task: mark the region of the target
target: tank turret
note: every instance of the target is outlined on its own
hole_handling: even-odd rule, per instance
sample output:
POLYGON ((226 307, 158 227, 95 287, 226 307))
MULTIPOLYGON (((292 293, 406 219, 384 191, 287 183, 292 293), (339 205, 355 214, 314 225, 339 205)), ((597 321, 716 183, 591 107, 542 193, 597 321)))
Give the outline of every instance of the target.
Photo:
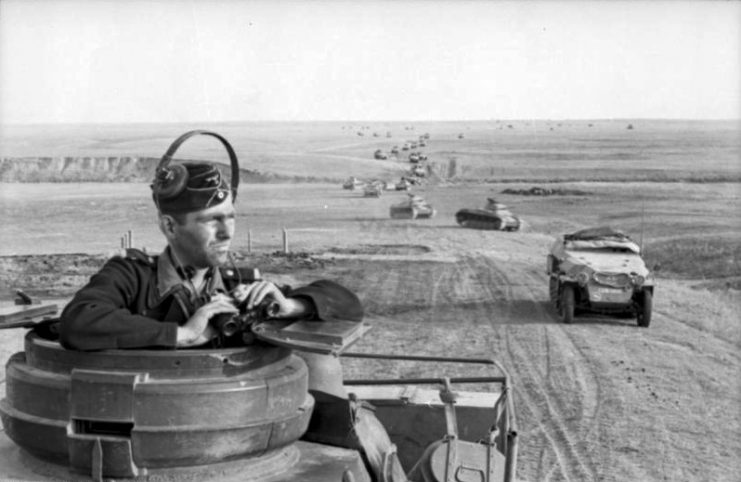
POLYGON ((501 365, 491 360, 350 353, 345 350, 366 333, 368 326, 355 322, 309 322, 280 320, 258 324, 252 329, 258 340, 246 346, 230 348, 161 350, 154 349, 79 351, 62 348, 50 327, 55 320, 33 322, 21 314, 21 318, 0 317, 0 328, 32 328, 24 337, 24 350, 11 356, 6 365, 5 396, 0 402, 0 414, 4 430, 0 432, 0 479, 51 481, 120 479, 283 482, 294 481, 421 482, 446 480, 445 467, 483 474, 485 482, 513 482, 516 470, 517 434, 509 378, 501 365), (436 371, 450 363, 480 363, 495 370, 492 376, 345 380, 349 399, 330 400, 308 390, 307 366, 293 349, 338 355, 343 360, 377 359, 384 361, 432 363, 436 371), (383 432, 386 449, 374 454, 367 452, 369 437, 375 439, 383 432), (483 392, 452 391, 457 383, 486 385, 483 392), (375 419, 378 426, 364 425, 375 419))
POLYGON ((516 231, 520 229, 521 223, 520 218, 512 214, 509 210, 506 205, 498 202, 493 198, 487 198, 487 202, 483 208, 479 209, 469 209, 465 208, 460 210, 455 214, 456 221, 461 227, 486 230, 516 231))
POLYGON ((399 203, 394 204, 390 206, 390 217, 393 219, 423 219, 435 217, 436 211, 427 201, 425 201, 421 196, 410 193, 407 199, 399 203))

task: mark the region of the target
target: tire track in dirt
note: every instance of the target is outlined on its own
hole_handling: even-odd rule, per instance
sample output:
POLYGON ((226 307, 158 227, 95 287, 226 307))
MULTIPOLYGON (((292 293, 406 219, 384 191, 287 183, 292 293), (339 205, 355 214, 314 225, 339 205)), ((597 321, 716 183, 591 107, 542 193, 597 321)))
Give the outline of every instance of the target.
MULTIPOLYGON (((380 291, 376 280, 373 298, 402 301, 399 294, 406 287, 420 285, 411 278, 420 277, 427 280, 423 295, 427 320, 458 318, 456 324, 446 330, 468 333, 447 336, 443 344, 451 344, 450 338, 464 336, 467 343, 473 337, 484 338, 492 357, 503 358, 513 378, 518 404, 518 416, 526 412, 532 415, 520 426, 532 434, 540 433, 544 439, 533 480, 557 481, 598 480, 598 473, 593 458, 582 442, 585 433, 600 431, 596 423, 601 408, 599 383, 595 374, 588 369, 589 362, 559 326, 554 326, 552 318, 543 305, 545 282, 525 263, 501 261, 502 252, 512 252, 507 245, 514 242, 517 250, 527 250, 521 240, 505 239, 494 257, 480 248, 466 249, 468 242, 475 244, 480 233, 474 233, 460 245, 459 233, 451 233, 457 240, 430 239, 431 244, 445 249, 455 245, 459 261, 448 266, 439 266, 420 272, 406 266, 396 279, 386 278, 380 291), (459 311, 464 304, 467 311, 459 311)), ((398 230, 399 237, 414 239, 413 230, 398 230)))
POLYGON ((365 286, 374 286, 365 294, 383 303, 377 308, 386 314, 395 313, 394 305, 405 305, 404 318, 410 323, 421 323, 425 330, 403 327, 395 334, 422 340, 402 345, 411 351, 432 344, 442 353, 453 353, 462 343, 485 351, 482 356, 500 358, 512 375, 516 399, 516 410, 522 436, 520 453, 522 465, 518 473, 524 480, 555 481, 609 480, 610 469, 616 463, 609 450, 587 443, 596 440, 602 443, 609 428, 600 424, 604 396, 614 397, 614 386, 603 387, 595 370, 597 365, 563 326, 556 324, 545 302, 547 298, 545 277, 529 256, 539 240, 492 236, 485 238, 479 232, 461 237, 461 230, 439 232, 432 239, 413 229, 395 229, 395 242, 411 241, 428 244, 436 251, 458 255, 455 263, 407 263, 393 266, 392 273, 378 274, 365 286), (481 249, 482 244, 489 247, 496 243, 496 251, 481 249))
POLYGON ((580 443, 582 430, 593 431, 600 407, 598 379, 588 370, 582 370, 588 363, 563 333, 560 327, 550 326, 550 316, 533 294, 532 288, 543 286, 544 282, 522 270, 516 270, 516 283, 510 278, 512 265, 508 265, 509 274, 501 269, 496 261, 483 256, 467 262, 468 266, 478 266, 478 275, 491 285, 504 286, 506 304, 502 308, 504 318, 510 323, 520 320, 524 306, 538 319, 549 324, 539 325, 528 324, 523 332, 522 325, 510 325, 504 331, 504 348, 509 356, 511 369, 517 381, 515 391, 529 412, 534 415, 534 421, 549 445, 540 451, 537 480, 558 480, 577 481, 598 479, 596 466, 590 454, 580 443), (563 359, 564 352, 573 355, 570 360, 563 359), (585 390, 579 391, 570 389, 574 385, 585 390), (580 393, 586 396, 582 398, 571 396, 580 393), (575 380, 570 379, 576 373, 575 380))
POLYGON ((574 481, 599 479, 590 454, 579 443, 581 437, 579 431, 584 429, 583 418, 591 422, 586 428, 590 432, 598 429, 592 421, 597 420, 600 408, 598 388, 589 390, 590 385, 598 387, 594 373, 580 374, 577 378, 579 386, 587 387, 586 402, 557 395, 581 393, 583 391, 570 389, 569 375, 586 363, 580 358, 569 362, 569 370, 555 370, 554 366, 567 364, 557 355, 564 352, 575 353, 574 349, 568 346, 571 342, 547 326, 535 326, 531 323, 518 335, 512 334, 513 329, 523 328, 521 323, 523 314, 541 321, 550 322, 549 314, 532 294, 532 287, 543 285, 542 281, 533 276, 518 272, 517 279, 526 279, 525 283, 516 283, 492 260, 482 255, 461 257, 456 266, 456 276, 436 284, 437 289, 446 286, 458 286, 457 300, 478 298, 477 309, 481 316, 469 312, 467 320, 479 320, 478 325, 469 330, 497 343, 491 349, 499 359, 499 353, 507 353, 517 396, 522 403, 518 403, 519 416, 525 409, 533 415, 527 420, 527 425, 535 424, 546 441, 540 452, 535 480, 563 480, 574 481), (490 320, 483 325, 480 320, 490 320), (577 413, 570 414, 569 407, 577 413))
POLYGON ((609 361, 603 358, 599 340, 612 340, 611 325, 594 325, 585 330, 578 326, 562 325, 556 320, 547 299, 547 279, 538 266, 526 257, 511 263, 484 254, 490 271, 502 271, 495 276, 505 280, 515 294, 502 313, 509 324, 504 332, 504 353, 509 354, 516 393, 523 398, 517 412, 524 414, 530 412, 531 418, 520 423, 520 429, 528 432, 521 439, 521 460, 528 466, 527 480, 548 481, 571 480, 624 480, 625 475, 634 480, 651 480, 651 475, 622 455, 626 447, 614 431, 614 423, 623 419, 631 408, 625 405, 621 385, 605 374, 609 369, 609 361), (536 435, 541 431, 545 441, 538 442, 536 435))

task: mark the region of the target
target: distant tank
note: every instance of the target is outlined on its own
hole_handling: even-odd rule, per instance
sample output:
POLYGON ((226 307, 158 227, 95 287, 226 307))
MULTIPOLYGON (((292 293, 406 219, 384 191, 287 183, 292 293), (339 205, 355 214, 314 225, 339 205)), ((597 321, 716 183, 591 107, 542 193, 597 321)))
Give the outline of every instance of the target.
POLYGON ((380 197, 385 187, 385 183, 379 181, 375 181, 366 185, 364 188, 364 197, 380 197))
POLYGON ((395 190, 400 191, 404 191, 409 190, 410 186, 411 187, 412 183, 408 178, 404 177, 402 177, 399 182, 398 181, 395 185, 395 190))
POLYGON ((353 176, 350 176, 343 184, 343 189, 352 190, 362 187, 366 184, 362 181, 353 176))
POLYGON ((427 172, 424 166, 417 164, 409 171, 409 175, 424 178, 427 174, 427 172))
POLYGON ((504 204, 498 203, 494 198, 487 198, 487 203, 485 207, 481 209, 469 209, 465 208, 458 211, 455 216, 457 223, 463 227, 467 228, 491 230, 514 231, 519 230, 521 223, 520 218, 512 214, 504 204))
POLYGON ((409 194, 409 198, 406 200, 396 204, 391 205, 390 210, 390 217, 393 219, 419 219, 432 218, 436 213, 435 209, 419 195, 409 194))
POLYGON ((374 153, 374 158, 380 160, 384 160, 388 159, 388 157, 381 149, 377 149, 374 153))

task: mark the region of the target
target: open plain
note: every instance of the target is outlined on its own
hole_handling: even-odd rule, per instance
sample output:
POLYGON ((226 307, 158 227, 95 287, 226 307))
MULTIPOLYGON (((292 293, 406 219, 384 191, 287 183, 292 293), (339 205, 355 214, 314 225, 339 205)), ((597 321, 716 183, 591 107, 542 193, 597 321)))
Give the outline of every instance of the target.
MULTIPOLYGON (((48 156, 160 156, 175 137, 189 128, 210 128, 230 139, 244 168, 262 173, 270 182, 241 184, 237 203, 239 232, 233 244, 237 257, 260 268, 266 278, 295 285, 319 278, 332 278, 354 289, 363 301, 372 329, 353 349, 362 352, 498 358, 512 375, 520 439, 517 478, 524 481, 586 481, 737 480, 741 471, 741 182, 741 127, 738 122, 600 121, 405 123, 230 124, 211 126, 77 126, 51 129, 16 128, 3 130, 2 156, 17 158, 48 156), (571 325, 561 325, 549 304, 545 261, 549 246, 557 235, 603 224, 623 230, 644 246, 644 256, 657 275, 653 321, 649 328, 638 328, 634 319, 584 316, 571 325), (429 132, 428 145, 418 150, 428 155, 428 178, 413 189, 438 210, 433 219, 391 220, 388 206, 405 198, 406 192, 386 190, 380 198, 363 197, 362 191, 341 189, 347 176, 395 181, 408 170, 407 151, 386 160, 372 159, 375 149, 389 150, 429 132), (481 207, 490 196, 505 204, 525 222, 519 232, 466 230, 455 224, 454 213, 464 207, 481 207), (502 193, 544 187, 581 194, 534 196, 502 193)), ((131 230, 135 245, 156 252, 163 248, 147 183, 4 183, 0 184, 0 300, 11 301, 14 289, 63 304, 120 245, 120 237, 131 230)), ((401 366, 366 362, 346 365, 347 377, 461 374, 413 363, 401 366)), ((199 140, 184 155, 226 162, 219 145, 199 140)), ((1 359, 22 348, 22 330, 0 331, 1 359)))

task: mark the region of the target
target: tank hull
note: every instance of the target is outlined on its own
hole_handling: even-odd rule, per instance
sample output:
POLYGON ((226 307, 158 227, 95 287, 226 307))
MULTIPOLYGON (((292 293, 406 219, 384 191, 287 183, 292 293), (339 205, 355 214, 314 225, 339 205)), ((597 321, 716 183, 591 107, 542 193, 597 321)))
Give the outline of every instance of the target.
POLYGON ((390 207, 390 217, 393 219, 428 219, 434 217, 436 213, 436 210, 430 207, 426 207, 410 206, 406 205, 402 206, 397 206, 395 205, 390 207))
POLYGON ((364 190, 364 197, 381 197, 383 189, 381 186, 369 186, 371 187, 366 187, 364 190))
POLYGON ((516 216, 509 214, 496 213, 488 210, 480 209, 461 209, 455 214, 456 222, 461 226, 467 228, 487 230, 516 231, 520 229, 520 219, 516 216))

